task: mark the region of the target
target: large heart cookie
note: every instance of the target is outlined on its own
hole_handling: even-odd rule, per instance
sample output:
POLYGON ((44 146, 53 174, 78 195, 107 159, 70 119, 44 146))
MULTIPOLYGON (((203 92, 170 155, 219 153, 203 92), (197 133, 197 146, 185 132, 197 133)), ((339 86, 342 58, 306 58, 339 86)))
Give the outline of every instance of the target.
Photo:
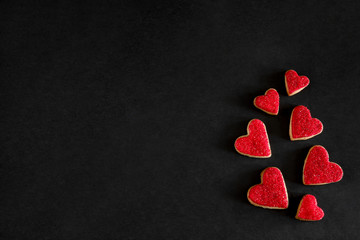
POLYGON ((279 102, 280 98, 278 92, 275 90, 277 89, 269 88, 265 93, 265 95, 259 96, 254 99, 254 105, 259 109, 271 115, 277 115, 279 111, 279 102))
POLYGON ((247 193, 247 197, 250 203, 256 206, 265 208, 276 209, 284 209, 288 208, 288 196, 286 186, 281 172, 278 168, 274 167, 269 167, 261 172, 261 183, 250 188, 247 193))
POLYGON ((292 70, 288 70, 285 74, 285 84, 288 95, 291 96, 296 94, 302 90, 309 85, 310 81, 306 76, 299 76, 296 71, 292 70))
POLYGON ((320 120, 311 117, 311 114, 309 110, 304 106, 299 105, 295 107, 292 112, 290 121, 289 132, 290 138, 292 141, 297 140, 305 140, 313 137, 319 134, 323 131, 323 125, 320 120))
POLYGON ((303 181, 304 185, 322 185, 337 182, 341 180, 343 176, 343 171, 341 167, 337 164, 329 161, 329 156, 327 150, 323 146, 317 145, 312 147, 309 151, 304 163, 303 172, 303 181))
POLYGON ((295 218, 304 221, 316 221, 320 220, 324 217, 324 213, 322 209, 321 208, 317 206, 317 201, 314 195, 306 194, 302 199, 299 205, 295 218))
POLYGON ((247 130, 248 135, 241 136, 237 138, 234 145, 237 152, 243 155, 256 158, 269 158, 271 155, 271 150, 269 141, 265 125, 261 120, 257 119, 253 119, 248 123, 247 130))

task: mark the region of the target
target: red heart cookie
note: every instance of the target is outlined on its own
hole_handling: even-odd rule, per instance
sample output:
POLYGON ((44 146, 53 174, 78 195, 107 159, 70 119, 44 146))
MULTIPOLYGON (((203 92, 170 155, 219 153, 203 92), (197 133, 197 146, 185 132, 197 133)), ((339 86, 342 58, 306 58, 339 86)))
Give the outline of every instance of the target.
POLYGON ((321 220, 324 216, 324 212, 321 208, 317 206, 317 201, 314 195, 306 194, 302 199, 299 205, 295 218, 304 221, 317 221, 321 220))
POLYGON ((259 109, 271 115, 278 115, 279 109, 279 100, 280 98, 278 92, 275 90, 277 89, 269 88, 265 93, 265 95, 259 96, 254 99, 254 105, 259 109))
POLYGON ((309 85, 310 81, 306 76, 299 76, 296 71, 292 70, 288 70, 285 74, 285 84, 288 95, 291 96, 296 94, 302 90, 309 85))
POLYGON ((288 208, 288 196, 285 183, 281 172, 278 168, 274 167, 269 167, 261 172, 261 183, 253 186, 248 190, 247 195, 249 202, 255 206, 266 208, 275 209, 284 209, 288 208))
POLYGON ((319 134, 323 131, 323 125, 320 120, 311 117, 311 114, 309 110, 304 106, 296 106, 293 110, 291 115, 289 131, 290 138, 292 141, 297 140, 305 140, 313 137, 319 134))
POLYGON ((322 185, 337 182, 341 180, 343 176, 343 171, 341 167, 337 164, 329 161, 329 156, 327 150, 323 146, 317 145, 312 147, 309 151, 304 163, 303 172, 303 181, 304 185, 322 185))
POLYGON ((265 125, 261 120, 257 119, 253 119, 248 123, 247 130, 248 135, 241 136, 237 138, 234 145, 237 152, 243 155, 256 158, 269 158, 271 155, 271 150, 269 141, 265 125))

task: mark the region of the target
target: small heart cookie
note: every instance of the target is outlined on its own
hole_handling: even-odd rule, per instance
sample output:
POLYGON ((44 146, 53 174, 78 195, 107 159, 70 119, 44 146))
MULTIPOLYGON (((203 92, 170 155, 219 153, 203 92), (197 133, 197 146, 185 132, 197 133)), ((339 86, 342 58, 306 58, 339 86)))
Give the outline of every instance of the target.
POLYGON ((292 96, 298 93, 303 90, 303 89, 309 85, 310 81, 306 76, 299 76, 296 71, 292 70, 288 70, 285 74, 285 84, 287 92, 289 96, 292 96))
POLYGON ((343 171, 341 167, 337 164, 329 161, 329 156, 327 150, 323 146, 317 145, 311 148, 308 153, 304 163, 303 172, 303 185, 322 185, 337 182, 341 180, 343 176, 343 171))
POLYGON ((289 204, 287 191, 283 176, 281 172, 278 168, 274 167, 269 167, 261 172, 261 183, 253 186, 249 189, 247 193, 247 197, 250 203, 255 206, 272 209, 284 209, 288 208, 288 204, 289 204))
POLYGON ((278 115, 279 109, 279 102, 280 98, 278 92, 275 90, 277 89, 269 88, 265 93, 265 95, 258 96, 254 99, 254 103, 255 107, 271 115, 278 115))
POLYGON ((295 107, 292 112, 290 120, 289 132, 290 138, 292 141, 299 140, 305 140, 313 137, 319 134, 323 131, 323 125, 321 121, 315 118, 312 118, 309 109, 308 109, 304 106, 300 105, 295 107))
POLYGON ((317 206, 317 201, 314 195, 306 194, 302 199, 300 202, 295 218, 299 220, 306 221, 317 221, 321 220, 324 216, 324 212, 321 208, 317 206))
POLYGON ((271 150, 269 141, 265 125, 261 120, 257 119, 253 119, 248 123, 247 130, 247 135, 241 136, 237 138, 234 145, 237 152, 241 154, 249 157, 260 158, 267 158, 271 157, 271 150))

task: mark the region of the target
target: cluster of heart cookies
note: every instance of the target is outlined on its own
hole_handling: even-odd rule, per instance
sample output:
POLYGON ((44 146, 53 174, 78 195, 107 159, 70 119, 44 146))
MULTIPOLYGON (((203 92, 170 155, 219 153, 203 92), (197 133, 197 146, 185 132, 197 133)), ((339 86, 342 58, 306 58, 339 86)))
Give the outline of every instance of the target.
MULTIPOLYGON (((284 179, 280 169, 273 167, 268 167, 261 172, 261 183, 251 187, 247 193, 247 197, 250 203, 256 206, 271 209, 284 209, 288 208, 289 202, 287 191, 284 179)), ((303 174, 303 185, 321 185, 338 182, 343 178, 343 169, 337 164, 329 161, 329 156, 327 150, 322 146, 316 145, 311 147, 304 161, 303 174)), ((235 144, 235 148, 237 152, 248 157, 261 158, 267 158, 271 157, 271 148, 265 125, 260 119, 252 119, 247 126, 247 134, 236 139, 235 144)), ((319 134, 323 131, 323 125, 321 121, 312 117, 309 109, 301 105, 295 107, 291 114, 289 128, 290 141, 309 139, 319 134)), ((295 218, 304 221, 316 221, 321 220, 324 216, 323 210, 318 206, 315 196, 306 193, 303 197, 299 204, 295 218)), ((278 115, 280 98, 276 89, 271 88, 265 92, 265 95, 259 96, 254 99, 254 105, 259 109, 271 115, 278 115)), ((293 70, 288 70, 285 74, 285 85, 288 95, 291 96, 298 93, 310 84, 310 80, 305 76, 300 76, 293 70)))

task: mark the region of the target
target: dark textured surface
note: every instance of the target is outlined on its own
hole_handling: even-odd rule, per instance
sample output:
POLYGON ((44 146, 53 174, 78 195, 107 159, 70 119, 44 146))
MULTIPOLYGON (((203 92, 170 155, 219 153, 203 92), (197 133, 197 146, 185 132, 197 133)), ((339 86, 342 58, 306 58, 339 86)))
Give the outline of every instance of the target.
POLYGON ((0 1, 0 56, 1 135, 0 188, 0 239, 87 239, 262 239, 344 239, 356 239, 360 233, 359 201, 360 155, 359 123, 360 57, 360 4, 356 1, 288 1, 281 4, 273 1, 92 1, 67 3, 58 1, 0 1), (250 205, 246 198, 247 189, 260 181, 260 172, 269 165, 282 169, 290 197, 290 207, 286 210, 266 210, 250 205), (344 170, 344 179, 339 183, 323 186, 304 186, 301 182, 302 165, 309 148, 316 144, 323 145, 329 152, 331 161, 337 162, 344 170), (233 146, 234 140, 245 133, 248 120, 258 118, 266 123, 273 153, 271 159, 252 159, 237 154, 233 146), (300 104, 307 106, 324 124, 324 133, 308 141, 290 142, 287 134, 291 108, 300 104), (308 193, 315 195, 326 216, 321 222, 303 223, 294 218, 301 196, 308 193), (280 92, 280 116, 270 116, 255 108, 252 103, 254 97, 263 93, 272 86, 280 92), (283 74, 289 67, 310 78, 310 86, 293 97, 285 97, 283 74))

